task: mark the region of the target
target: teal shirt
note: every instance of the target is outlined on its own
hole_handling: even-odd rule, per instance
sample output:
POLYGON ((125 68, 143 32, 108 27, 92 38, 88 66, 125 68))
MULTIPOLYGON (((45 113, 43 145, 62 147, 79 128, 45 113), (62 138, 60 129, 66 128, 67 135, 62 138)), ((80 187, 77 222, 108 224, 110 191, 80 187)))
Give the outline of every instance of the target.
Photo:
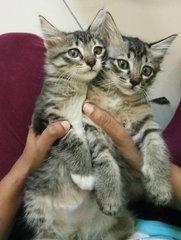
MULTIPOLYGON (((156 236, 160 236, 159 240, 164 239, 168 239, 181 240, 181 228, 176 226, 167 224, 162 222, 156 221, 154 221, 138 219, 136 223, 136 231, 139 231, 144 233, 150 236, 154 236, 156 240, 156 236)), ((145 238, 141 238, 143 239, 145 238)), ((146 240, 146 237, 145 239, 146 240)))

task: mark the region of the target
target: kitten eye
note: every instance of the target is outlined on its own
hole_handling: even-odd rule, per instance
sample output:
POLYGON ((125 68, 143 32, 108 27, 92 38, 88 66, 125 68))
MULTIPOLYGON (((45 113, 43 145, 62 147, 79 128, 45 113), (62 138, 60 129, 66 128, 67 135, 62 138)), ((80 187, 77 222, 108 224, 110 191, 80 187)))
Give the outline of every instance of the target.
POLYGON ((103 50, 103 47, 99 46, 96 46, 94 49, 94 55, 98 55, 97 56, 102 54, 103 50))
POLYGON ((144 66, 142 70, 142 75, 147 76, 145 77, 149 77, 151 74, 152 76, 153 70, 150 66, 144 66))
POLYGON ((120 59, 118 60, 117 61, 118 65, 121 69, 125 70, 129 69, 129 64, 126 60, 120 59))
POLYGON ((68 50, 68 53, 70 57, 75 58, 79 57, 81 54, 79 50, 75 48, 68 50))

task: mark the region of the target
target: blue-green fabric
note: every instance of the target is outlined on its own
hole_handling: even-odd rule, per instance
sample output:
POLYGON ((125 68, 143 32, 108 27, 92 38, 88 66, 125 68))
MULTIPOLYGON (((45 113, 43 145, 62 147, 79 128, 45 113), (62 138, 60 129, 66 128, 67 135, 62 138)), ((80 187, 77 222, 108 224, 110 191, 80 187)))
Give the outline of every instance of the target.
POLYGON ((176 226, 167 224, 162 222, 138 219, 136 223, 136 231, 139 231, 149 235, 150 236, 163 236, 163 240, 165 235, 165 240, 166 239, 167 239, 166 237, 170 237, 170 239, 181 240, 181 228, 176 226))

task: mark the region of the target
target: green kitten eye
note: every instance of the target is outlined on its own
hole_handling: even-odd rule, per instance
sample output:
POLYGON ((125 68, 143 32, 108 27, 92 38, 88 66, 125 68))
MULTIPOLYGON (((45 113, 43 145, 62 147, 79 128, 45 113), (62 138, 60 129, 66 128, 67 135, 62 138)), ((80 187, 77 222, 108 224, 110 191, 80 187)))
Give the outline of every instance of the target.
POLYGON ((153 70, 150 66, 144 66, 142 70, 142 75, 147 76, 145 77, 149 77, 151 74, 152 76, 153 70))
POLYGON ((101 55, 103 51, 103 47, 100 46, 96 46, 94 49, 94 55, 101 55))
POLYGON ((75 48, 68 50, 68 53, 70 57, 75 58, 79 57, 81 54, 79 50, 75 48))
POLYGON ((121 69, 125 70, 129 69, 129 64, 126 60, 120 59, 118 60, 117 61, 118 65, 121 69))

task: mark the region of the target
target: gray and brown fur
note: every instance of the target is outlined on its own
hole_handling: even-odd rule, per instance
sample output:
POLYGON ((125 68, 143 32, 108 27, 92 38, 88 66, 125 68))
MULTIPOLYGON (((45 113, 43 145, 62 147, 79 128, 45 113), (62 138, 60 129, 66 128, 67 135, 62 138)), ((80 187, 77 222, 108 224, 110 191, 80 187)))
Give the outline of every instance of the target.
MULTIPOLYGON (((108 58, 102 70, 96 79, 91 82, 88 92, 88 100, 98 105, 113 115, 128 131, 132 137, 136 145, 141 152, 143 157, 142 176, 141 181, 133 176, 131 169, 124 161, 120 153, 114 149, 114 145, 109 143, 112 141, 103 133, 99 127, 95 126, 95 124, 85 117, 88 125, 93 127, 87 127, 87 137, 90 146, 95 147, 95 151, 92 152, 93 165, 95 164, 96 182, 101 193, 100 199, 107 187, 107 194, 111 194, 111 188, 110 179, 115 179, 118 174, 114 167, 116 161, 120 167, 120 172, 122 184, 122 189, 121 201, 125 202, 134 200, 144 193, 148 198, 159 204, 167 204, 172 199, 172 190, 169 176, 170 172, 169 154, 165 143, 161 135, 161 131, 159 125, 155 122, 147 96, 147 92, 149 87, 155 80, 157 74, 160 70, 160 65, 170 45, 177 35, 174 35, 154 43, 146 43, 137 38, 128 37, 122 36, 109 15, 109 23, 110 43, 108 43, 108 58), (101 143, 97 142, 101 138, 108 139, 102 142, 102 148, 100 147, 101 143)), ((105 198, 105 202, 108 199, 114 202, 117 196, 112 195, 105 198)), ((119 181, 116 185, 119 186, 119 181)))
MULTIPOLYGON (((37 134, 41 133, 49 123, 65 119, 69 121, 71 125, 71 129, 65 137, 56 141, 40 168, 35 171, 27 180, 24 195, 24 205, 26 221, 30 227, 34 229, 35 235, 34 240, 56 240, 71 240, 75 239, 84 240, 101 240, 99 239, 112 240, 125 239, 133 232, 133 220, 128 211, 124 208, 120 213, 116 208, 117 216, 112 216, 106 215, 101 211, 97 202, 106 209, 107 203, 97 198, 95 192, 98 193, 99 189, 96 190, 95 181, 98 182, 94 175, 94 170, 91 153, 92 151, 88 144, 89 142, 85 134, 82 112, 82 105, 86 98, 87 91, 89 82, 94 79, 100 71, 105 61, 106 53, 104 47, 104 42, 93 33, 90 26, 89 31, 79 31, 71 33, 65 33, 58 30, 41 17, 41 25, 43 32, 45 45, 47 49, 45 60, 45 79, 42 91, 36 103, 34 114, 34 129, 37 134), (95 47, 100 47, 96 52, 95 47)), ((103 16, 101 12, 98 16, 101 24, 98 32, 102 33, 102 26, 103 16)), ((119 173, 118 165, 114 162, 116 170, 119 173)), ((113 193, 118 190, 115 184, 114 189, 113 193)), ((121 187, 121 182, 118 175, 119 185, 121 187)), ((116 207, 122 203, 117 202, 116 207)))

